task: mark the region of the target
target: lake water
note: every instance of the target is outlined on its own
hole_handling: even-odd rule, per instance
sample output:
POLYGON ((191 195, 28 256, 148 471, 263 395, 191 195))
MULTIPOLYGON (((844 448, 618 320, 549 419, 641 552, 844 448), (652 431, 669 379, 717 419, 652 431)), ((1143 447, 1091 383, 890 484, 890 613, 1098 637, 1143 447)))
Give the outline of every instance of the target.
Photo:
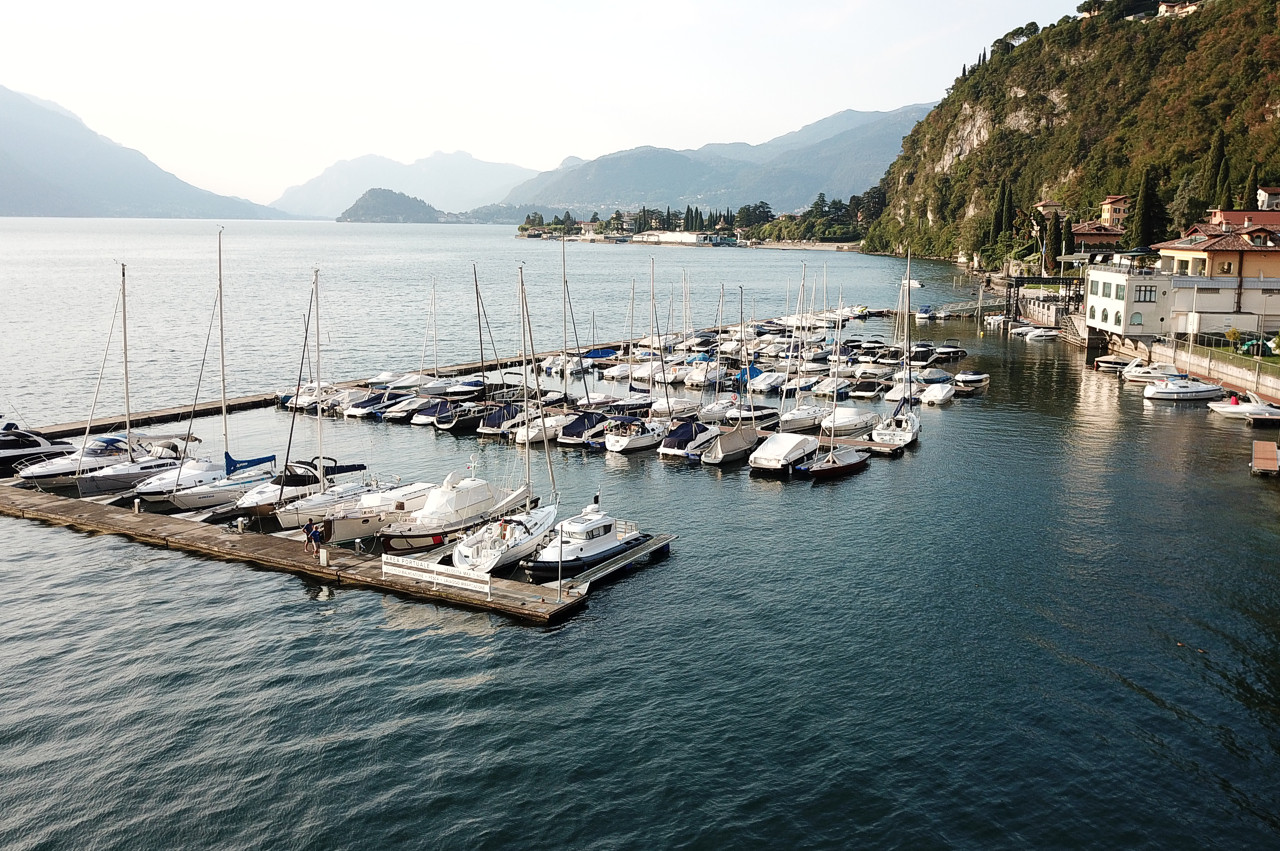
MULTIPOLYGON (((1025 344, 952 323, 932 335, 959 337, 993 381, 987 394, 924 412, 921 446, 847 480, 814 486, 629 457, 549 452, 565 512, 602 493, 605 504, 649 530, 678 534, 671 557, 594 591, 586 611, 556 629, 534 629, 503 618, 345 588, 2 517, 4 643, 0 644, 0 845, 7 847, 871 847, 1264 847, 1280 842, 1280 541, 1276 484, 1248 476, 1250 430, 1197 407, 1152 405, 1064 344, 1025 344)), ((325 374, 346 379, 419 364, 476 359, 473 260, 499 352, 515 351, 515 269, 523 260, 539 349, 556 348, 561 329, 559 245, 516 241, 508 228, 231 222, 223 236, 231 393, 289 387, 296 379, 312 268, 320 268, 325 374), (437 286, 438 342, 426 335, 433 276, 437 286)), ((217 281, 215 229, 203 222, 0 219, 0 298, 7 321, 0 342, 0 410, 36 425, 87 417, 110 326, 121 261, 128 264, 131 388, 137 409, 191 401, 217 281)), ((903 262, 841 253, 568 245, 567 268, 580 337, 624 338, 633 279, 639 325, 681 323, 682 282, 688 279, 694 323, 714 322, 722 283, 735 320, 740 285, 747 315, 778 315, 802 276, 846 301, 892 307, 903 262)), ((408 478, 439 479, 473 457, 494 478, 518 473, 520 453, 498 442, 366 422, 326 423, 325 452, 408 478)), ((231 418, 235 454, 283 451, 288 415, 265 409, 231 418)), ((919 263, 920 302, 962 301, 951 265, 919 263)), ((106 364, 99 410, 122 410, 116 345, 106 364)), ((545 453, 534 452, 535 487, 548 492, 545 453)), ((216 451, 220 428, 213 419, 196 422, 216 451)), ((213 365, 200 398, 216 395, 213 365)))

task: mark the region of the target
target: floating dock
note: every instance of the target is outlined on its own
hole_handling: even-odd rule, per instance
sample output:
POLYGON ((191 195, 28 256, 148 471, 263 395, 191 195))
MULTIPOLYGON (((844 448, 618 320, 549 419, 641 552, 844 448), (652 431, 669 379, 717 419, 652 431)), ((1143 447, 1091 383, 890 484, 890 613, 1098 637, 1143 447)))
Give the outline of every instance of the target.
POLYGON ((240 561, 346 586, 370 588, 411 597, 496 612, 539 625, 556 624, 586 605, 588 582, 604 578, 633 565, 642 558, 666 556, 675 535, 656 535, 649 542, 593 569, 590 577, 563 581, 563 589, 491 577, 483 590, 460 582, 450 583, 436 577, 386 573, 381 558, 337 548, 325 548, 320 559, 305 552, 298 542, 272 535, 244 532, 167 515, 144 513, 64 496, 0 485, 0 515, 35 520, 92 532, 122 535, 135 541, 218 559, 240 561))
POLYGON ((1277 442, 1256 440, 1253 442, 1252 457, 1250 465, 1252 473, 1256 475, 1275 475, 1280 474, 1280 454, 1277 442))

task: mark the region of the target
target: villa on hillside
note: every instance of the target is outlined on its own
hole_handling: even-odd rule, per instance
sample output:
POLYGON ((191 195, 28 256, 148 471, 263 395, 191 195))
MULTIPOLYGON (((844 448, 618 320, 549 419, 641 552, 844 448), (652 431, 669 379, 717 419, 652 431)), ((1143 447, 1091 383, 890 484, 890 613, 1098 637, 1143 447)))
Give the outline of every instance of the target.
POLYGON ((1085 322, 1092 332, 1115 338, 1125 338, 1148 342, 1158 336, 1225 332, 1232 328, 1247 332, 1275 333, 1280 320, 1280 280, 1280 224, 1267 226, 1248 221, 1238 226, 1226 221, 1220 224, 1207 223, 1192 226, 1178 239, 1150 246, 1159 256, 1151 268, 1132 266, 1090 266, 1086 273, 1085 322))
POLYGON ((1129 196, 1124 195, 1107 196, 1100 205, 1101 209, 1099 220, 1102 224, 1122 228, 1129 211, 1129 196))

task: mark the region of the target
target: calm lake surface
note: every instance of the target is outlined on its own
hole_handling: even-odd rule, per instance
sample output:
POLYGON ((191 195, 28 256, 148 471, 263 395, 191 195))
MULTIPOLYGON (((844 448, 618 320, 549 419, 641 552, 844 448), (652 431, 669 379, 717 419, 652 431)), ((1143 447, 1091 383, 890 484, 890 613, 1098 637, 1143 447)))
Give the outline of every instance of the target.
MULTIPOLYGON (((1247 474, 1251 430, 1194 406, 1153 405, 1063 343, 1027 344, 949 322, 930 336, 960 338, 972 355, 959 366, 992 373, 989 392, 923 413, 921 446, 846 480, 820 485, 752 479, 743 468, 716 470, 554 449, 549 454, 564 515, 601 493, 605 505, 649 530, 679 534, 671 556, 595 591, 585 612, 555 630, 308 580, 1 517, 0 846, 8 848, 701 847, 1274 847, 1280 843, 1280 488, 1247 474)), ((223 237, 230 393, 288 388, 297 376, 312 269, 320 268, 324 375, 344 379, 478 357, 472 262, 499 353, 516 352, 515 276, 523 261, 538 349, 559 347, 561 246, 513 239, 511 228, 229 222, 223 237), (428 334, 434 278, 439 335, 428 334)), ((118 325, 107 351, 120 270, 127 263, 131 392, 135 409, 191 403, 209 328, 217 278, 216 227, 206 222, 0 219, 0 412, 35 426, 87 418, 101 368, 100 412, 123 410, 118 325)), ((685 279, 694 325, 713 324, 723 284, 730 314, 780 315, 803 275, 834 301, 892 307, 904 262, 845 253, 568 245, 567 268, 580 341, 625 338, 633 280, 637 335, 651 322, 680 328, 685 279)), ((521 454, 499 442, 375 422, 326 422, 324 452, 390 474, 437 481, 473 458, 491 479, 520 474, 521 454)), ((283 453, 289 416, 267 409, 231 417, 233 454, 283 453)), ((917 304, 966 300, 952 265, 918 263, 917 304)), ((216 327, 200 399, 216 398, 216 327)), ((220 422, 196 421, 208 449, 221 451, 220 422)), ((545 452, 533 453, 535 488, 549 492, 545 452)), ((315 454, 311 426, 298 431, 296 456, 315 454)), ((860 331, 889 335, 889 323, 870 320, 860 331)))

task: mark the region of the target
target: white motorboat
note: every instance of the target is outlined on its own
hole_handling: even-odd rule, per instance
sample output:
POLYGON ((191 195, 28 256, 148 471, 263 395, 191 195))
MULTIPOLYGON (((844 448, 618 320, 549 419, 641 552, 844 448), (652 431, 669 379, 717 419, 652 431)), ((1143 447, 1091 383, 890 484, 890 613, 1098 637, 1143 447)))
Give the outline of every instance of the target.
POLYGON ((1058 329, 1041 327, 1037 328, 1025 335, 1025 339, 1029 341, 1050 341, 1058 339, 1059 335, 1058 329))
POLYGON ((908 402, 902 401, 892 415, 871 431, 871 439, 875 442, 901 446, 905 446, 917 440, 920 432, 920 423, 918 417, 910 408, 908 402))
POLYGON ((1171 378, 1152 382, 1143 388, 1143 399, 1163 401, 1186 401, 1215 400, 1221 398, 1225 391, 1222 386, 1208 383, 1192 378, 1171 378))
POLYGON ((586 411, 579 414, 569 423, 562 427, 556 439, 557 443, 561 445, 580 446, 592 440, 603 440, 604 430, 608 421, 608 415, 600 411, 586 411))
POLYGON ((728 411, 737 405, 736 395, 734 398, 717 400, 702 407, 696 416, 701 422, 714 424, 723 422, 728 411))
POLYGON ((25 482, 41 488, 74 486, 77 475, 117 464, 136 456, 146 456, 147 448, 140 435, 134 435, 132 453, 124 434, 91 436, 83 447, 70 453, 24 465, 17 472, 18 477, 25 482))
POLYGON ((986 386, 990 383, 990 374, 974 370, 963 370, 956 374, 953 381, 956 385, 969 388, 974 388, 986 386))
POLYGON ((666 434, 666 427, 655 421, 650 421, 630 416, 613 416, 604 431, 604 445, 606 450, 617 453, 631 453, 656 447, 666 434))
POLYGON ((780 413, 778 409, 768 406, 740 402, 725 412, 724 423, 729 426, 735 426, 741 424, 749 425, 757 429, 767 429, 776 426, 780 420, 780 413))
POLYGON ((948 362, 960 360, 967 356, 967 351, 960 346, 960 341, 955 338, 948 338, 940 345, 935 348, 935 353, 941 359, 948 362))
POLYGON ((632 364, 628 362, 625 362, 616 364, 605 369, 600 374, 601 378, 605 380, 626 380, 630 377, 632 369, 632 364))
POLYGON ((548 415, 535 416, 528 422, 516 428, 511 434, 513 442, 519 445, 550 443, 557 440, 562 428, 575 420, 576 416, 572 414, 548 415))
POLYGON ((747 387, 750 392, 764 394, 775 392, 788 380, 785 373, 774 371, 765 371, 749 380, 747 387))
POLYGON ((455 472, 450 474, 440 486, 429 493, 422 507, 412 512, 393 512, 390 517, 392 521, 377 533, 383 553, 405 554, 423 551, 438 546, 462 531, 514 510, 529 499, 531 491, 527 482, 514 489, 501 488, 474 476, 461 477, 455 472))
MULTIPOLYGON (((123 492, 131 489, 137 484, 162 472, 177 467, 182 463, 194 461, 189 454, 191 446, 184 436, 172 436, 151 443, 143 456, 134 456, 126 461, 76 476, 75 483, 81 497, 123 492)), ((191 437, 190 442, 198 442, 199 438, 191 437)))
POLYGON ((955 389, 954 385, 948 382, 930 384, 926 390, 921 395, 921 402, 927 405, 934 406, 939 406, 949 403, 955 397, 955 389))
POLYGON ((274 515, 281 529, 293 529, 302 527, 309 522, 319 524, 329 512, 339 507, 353 505, 362 495, 390 489, 393 484, 381 484, 375 481, 351 481, 334 484, 317 493, 310 494, 279 507, 274 511, 274 515))
POLYGON ((333 506, 323 515, 322 538, 326 543, 343 543, 359 539, 371 539, 383 528, 391 522, 390 518, 398 512, 411 512, 421 508, 432 491, 439 486, 435 483, 415 482, 381 490, 365 492, 352 499, 333 506))
POLYGON ((720 428, 695 421, 688 421, 675 424, 662 440, 657 450, 659 457, 677 458, 687 460, 697 460, 703 452, 720 434, 720 428))
POLYGON ((652 416, 662 418, 670 418, 690 416, 696 415, 702 406, 699 401, 685 397, 667 397, 663 395, 657 395, 654 400, 651 409, 652 416))
POLYGON ((1265 402, 1256 394, 1252 392, 1246 392, 1244 401, 1237 395, 1232 395, 1225 401, 1208 401, 1208 406, 1212 411, 1229 418, 1243 419, 1254 416, 1263 416, 1272 417, 1280 415, 1280 406, 1265 402))
POLYGON ((702 464, 710 466, 722 466, 745 459, 758 443, 759 436, 755 429, 749 426, 741 426, 722 432, 702 453, 700 459, 702 464))
POLYGON ((874 363, 861 363, 854 369, 852 377, 861 380, 881 380, 888 379, 895 374, 895 368, 893 365, 874 363))
POLYGON ((781 432, 769 436, 748 458, 748 462, 753 471, 788 474, 798 465, 812 458, 819 448, 819 440, 815 436, 781 432))
POLYGON ((331 476, 365 470, 365 464, 338 465, 334 462, 324 464, 324 475, 320 475, 320 462, 332 460, 316 458, 311 461, 293 461, 286 463, 283 470, 245 492, 235 503, 236 509, 252 516, 263 516, 273 513, 277 507, 322 491, 332 483, 331 476))
POLYGON ((913 401, 918 401, 923 393, 928 388, 925 384, 913 381, 910 385, 903 382, 896 383, 886 391, 884 397, 885 401, 892 402, 898 402, 909 398, 913 401))
POLYGON ((818 428, 819 424, 829 412, 829 407, 810 403, 797 406, 781 414, 778 426, 780 432, 803 432, 818 428))
MULTIPOLYGON (((1117 355, 1106 355, 1095 358, 1092 363, 1092 366, 1095 370, 1103 372, 1118 373, 1131 364, 1135 362, 1133 359, 1117 355)), ((1137 363, 1141 363, 1140 358, 1137 363)))
MULTIPOLYGON (((822 379, 821 375, 815 374, 808 374, 794 377, 785 382, 778 390, 783 397, 793 397, 800 393, 810 392, 822 379)), ((826 368, 823 364, 822 372, 826 373, 826 368)))
POLYGON ((848 378, 838 377, 828 377, 814 385, 811 392, 816 398, 841 398, 848 394, 856 383, 848 378))
POLYGON ((476 531, 461 539, 452 551, 453 565, 485 573, 492 573, 531 555, 540 547, 551 531, 557 517, 557 506, 549 505, 507 515, 487 523, 476 531))
POLYGON ((1143 366, 1140 360, 1136 359, 1121 371, 1122 376, 1127 382, 1138 383, 1148 383, 1175 378, 1187 378, 1187 374, 1171 363, 1158 362, 1143 366))
POLYGON ((864 437, 880 424, 881 416, 874 412, 861 410, 855 407, 847 407, 837 406, 820 421, 820 430, 823 434, 857 438, 864 437))
POLYGON ((603 511, 598 499, 580 513, 557 524, 550 540, 538 550, 533 558, 522 562, 527 578, 533 582, 547 582, 576 576, 651 539, 651 535, 641 533, 633 522, 616 519, 603 511))
POLYGON ((14 423, 6 423, 0 430, 0 479, 12 476, 18 467, 26 467, 39 462, 68 455, 75 451, 75 446, 66 440, 51 440, 39 432, 21 429, 14 423))

